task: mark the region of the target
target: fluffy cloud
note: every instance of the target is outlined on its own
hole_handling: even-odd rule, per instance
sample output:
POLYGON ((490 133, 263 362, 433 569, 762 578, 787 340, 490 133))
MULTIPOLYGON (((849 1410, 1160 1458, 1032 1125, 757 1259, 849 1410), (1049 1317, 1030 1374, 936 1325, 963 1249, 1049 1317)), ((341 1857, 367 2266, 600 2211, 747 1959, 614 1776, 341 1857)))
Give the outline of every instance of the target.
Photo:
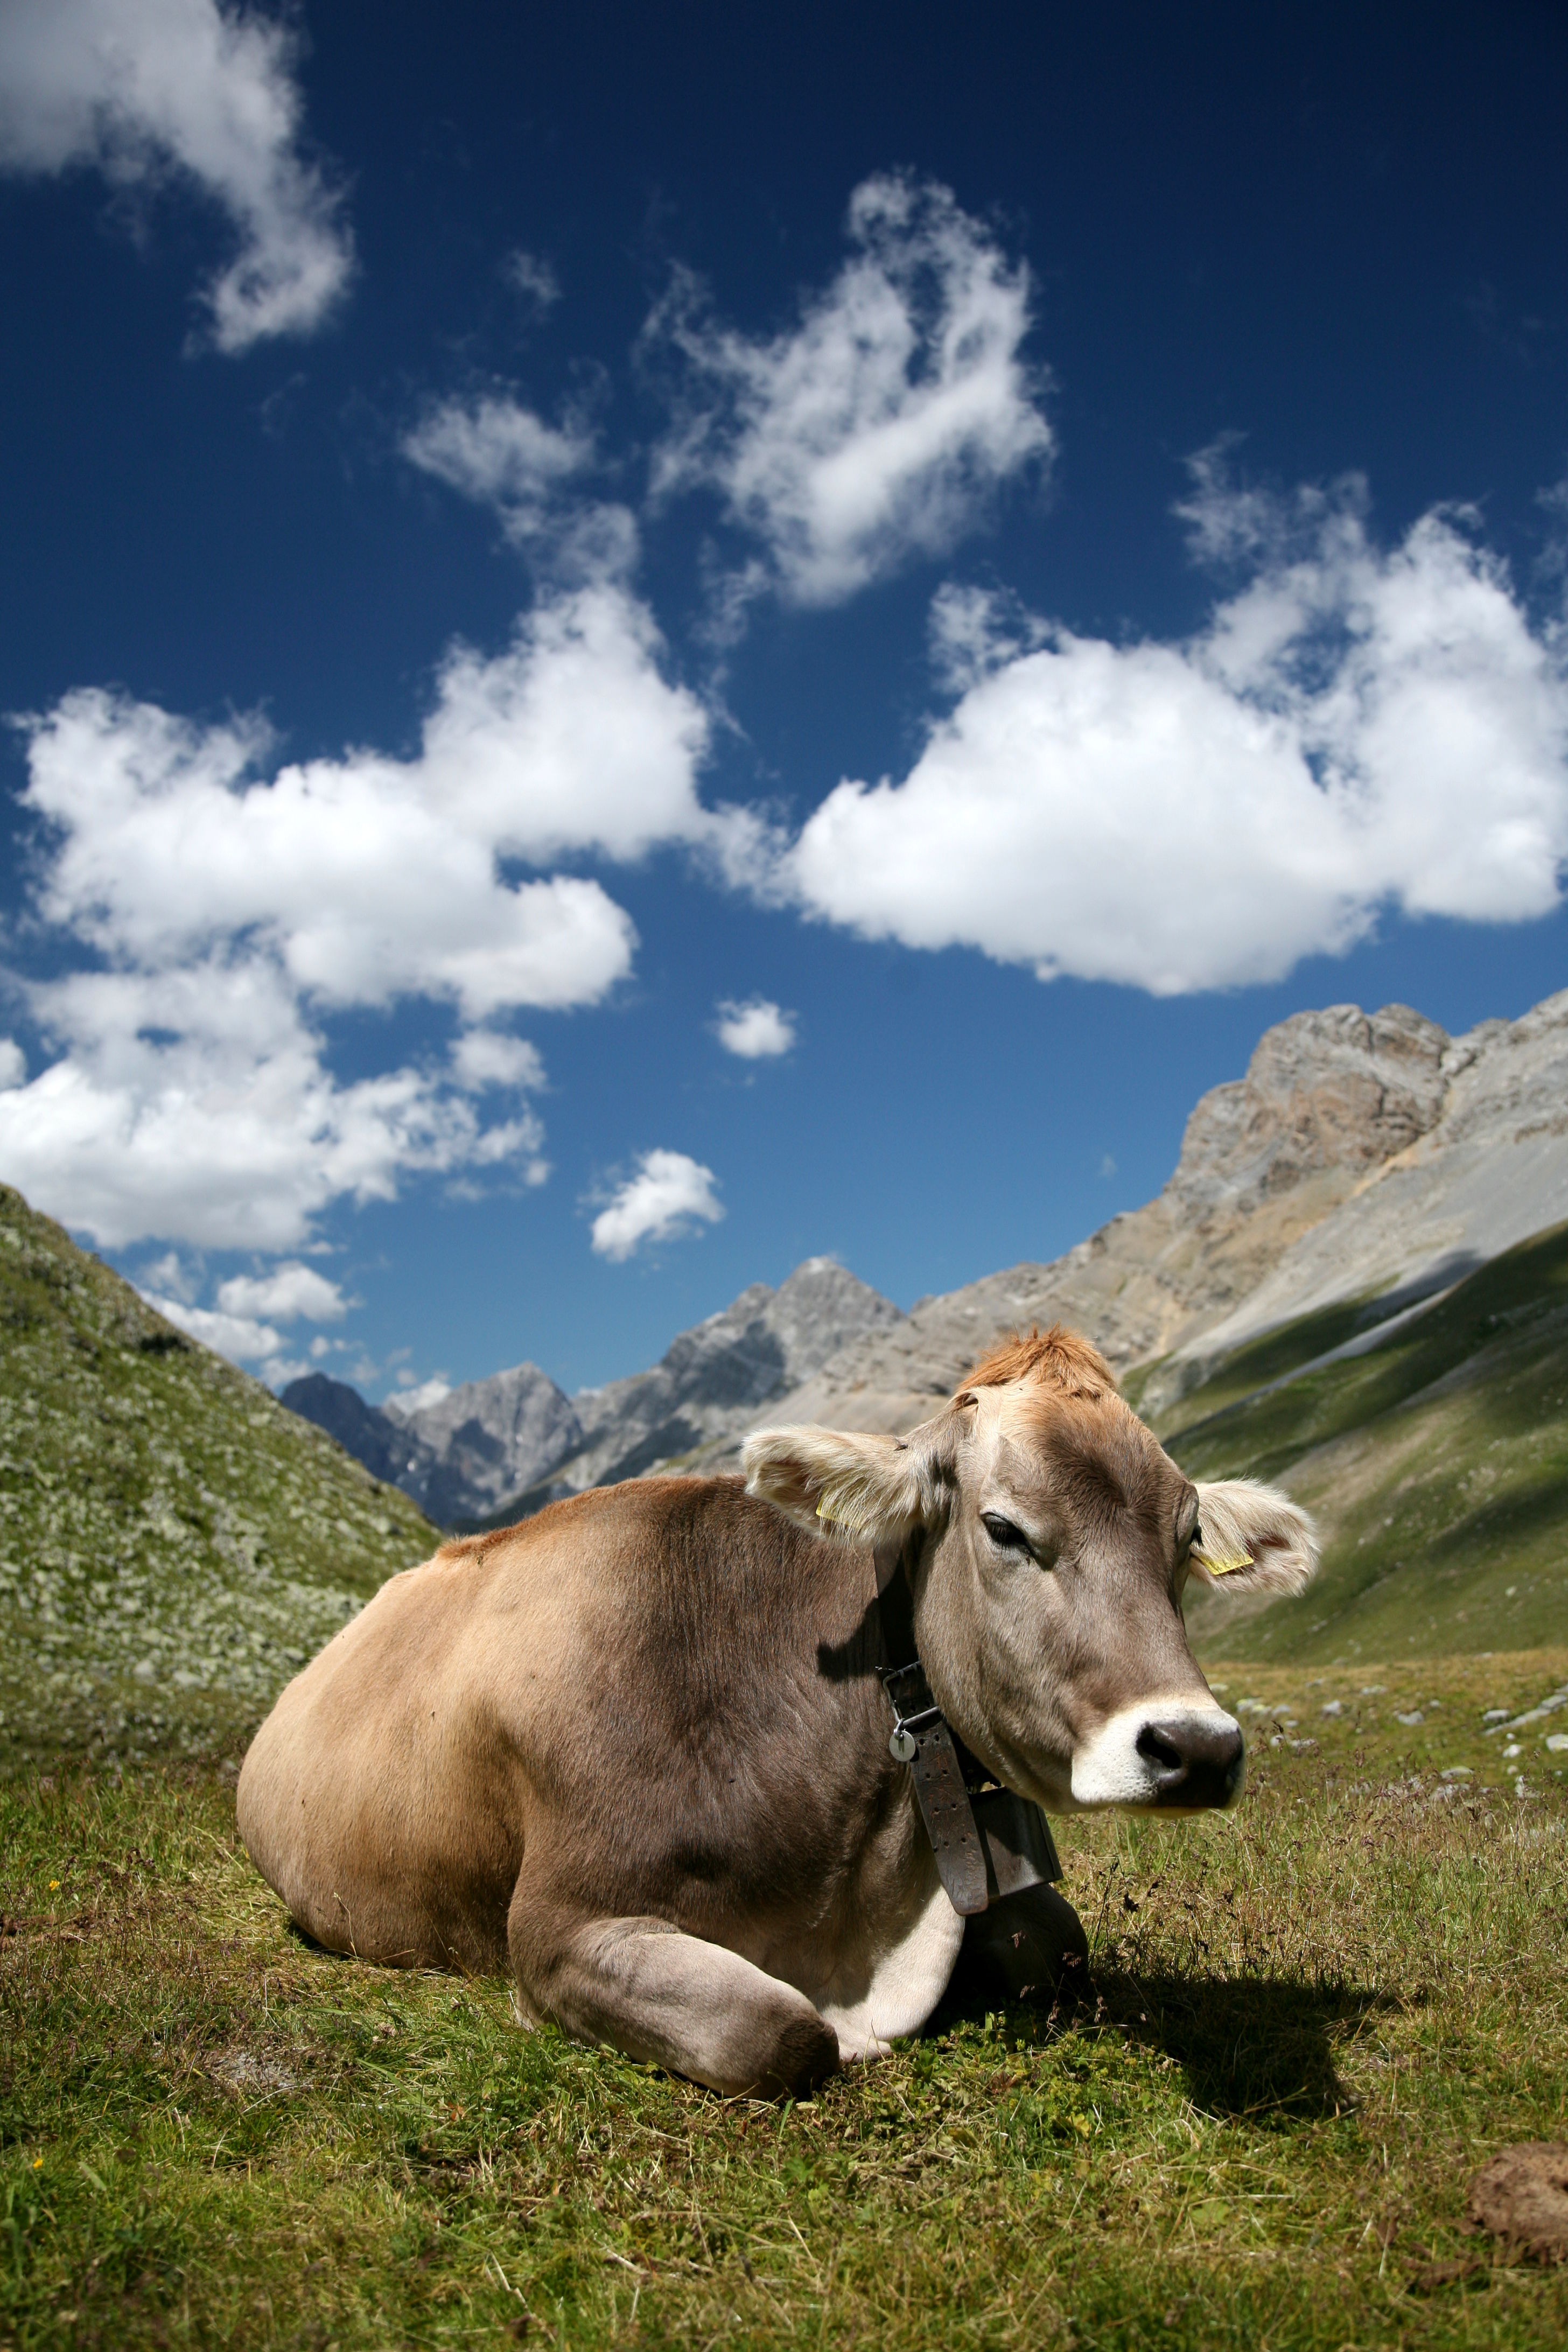
POLYGON ((383 1409, 397 1419, 404 1419, 441 1402, 451 1392, 449 1382, 437 1375, 421 1383, 395 1391, 384 1400, 383 1409))
POLYGON ((508 395, 489 394, 466 401, 453 396, 431 408, 402 444, 404 455, 415 465, 477 503, 495 507, 510 538, 521 541, 539 535, 564 486, 591 467, 595 455, 593 436, 580 424, 553 427, 508 395))
POLYGON ((1113 644, 1058 630, 991 634, 977 604, 951 604, 936 632, 970 682, 903 782, 842 782, 816 811, 784 863, 783 878, 813 914, 926 949, 964 944, 1039 972, 1128 982, 1163 994, 1278 979, 1307 953, 1339 950, 1372 929, 1381 908, 1496 922, 1536 917, 1555 904, 1568 839, 1568 683, 1551 639, 1534 632, 1501 564, 1477 544, 1461 517, 1430 513, 1390 552, 1369 540, 1357 484, 1280 503, 1232 490, 1210 464, 1184 511, 1202 553, 1243 567, 1243 580, 1191 642, 1113 644))
POLYGON ((33 726, 27 804, 60 830, 43 911, 101 949, 159 963, 224 936, 257 933, 274 944, 293 982, 327 1003, 385 1003, 402 992, 447 995, 477 1020, 505 1005, 591 1003, 626 971, 634 941, 630 922, 595 882, 563 877, 509 885, 497 873, 499 856, 541 864, 577 849, 635 859, 661 839, 705 840, 713 824, 696 799, 693 773, 707 747, 708 719, 695 698, 659 676, 657 635, 645 610, 616 587, 595 587, 544 604, 505 654, 489 660, 461 648, 445 664, 418 758, 397 762, 370 752, 287 766, 270 781, 246 782, 267 747, 255 727, 194 728, 159 709, 85 689, 33 726))
POLYGON ((796 1037, 795 1016, 770 1001, 759 998, 743 1002, 725 1001, 719 1003, 716 1034, 725 1049, 743 1059, 757 1059, 782 1055, 793 1049, 796 1037))
POLYGON ((496 1087, 522 1090, 539 1089, 545 1083, 543 1065, 536 1048, 530 1042, 489 1028, 466 1031, 453 1045, 452 1060, 456 1081, 467 1091, 475 1092, 496 1087))
MULTIPOLYGON (((405 1066, 344 1085, 329 1069, 326 1042, 310 1024, 275 962, 257 955, 195 962, 183 971, 83 973, 32 991, 34 1014, 65 1050, 28 1085, 0 1094, 0 1160, 9 1180, 53 1214, 111 1248, 169 1234, 199 1247, 283 1250, 298 1246, 333 1200, 391 1200, 410 1173, 454 1171, 487 1159, 493 1147, 468 1099, 426 1070, 405 1066)), ((542 1141, 542 1129, 521 1133, 514 1121, 498 1138, 521 1158, 523 1176, 542 1141)))
POLYGON ((151 192, 175 168, 225 211, 238 238, 238 250, 205 289, 213 342, 233 353, 271 335, 309 332, 321 323, 347 286, 353 249, 337 195, 300 149, 300 100, 294 75, 297 38, 286 22, 211 0, 8 0, 0 13, 0 166, 18 173, 54 173, 76 164, 95 167, 120 191, 151 192))
POLYGON ((726 1214, 716 1195, 714 1172, 684 1153, 655 1149, 640 1155, 635 1173, 621 1184, 592 1226, 592 1246, 596 1253, 616 1263, 627 1259, 642 1243, 674 1239, 690 1232, 697 1222, 717 1223, 726 1214))
POLYGON ((0 1092, 20 1086, 25 1082, 26 1071, 26 1057, 20 1046, 11 1037, 0 1037, 0 1092))
POLYGON ((695 698, 660 675, 658 639, 646 611, 617 586, 603 583, 543 600, 499 657, 458 650, 444 666, 417 755, 397 761, 367 751, 263 772, 265 731, 245 724, 204 728, 93 689, 73 694, 31 725, 26 805, 39 821, 44 856, 34 910, 96 964, 32 986, 29 1009, 58 1055, 30 1082, 0 1091, 0 1156, 13 1181, 110 1247, 156 1235, 209 1247, 296 1249, 332 1200, 391 1199, 406 1173, 500 1170, 542 1181, 542 1128, 528 1109, 486 1125, 472 1097, 543 1082, 537 1051, 494 1024, 518 1008, 595 1003, 629 970, 637 938, 629 919, 596 881, 572 874, 508 879, 501 860, 540 865, 578 850, 635 859, 660 841, 683 842, 721 857, 747 825, 704 811, 694 791, 708 721, 695 698), (446 1067, 401 1067, 344 1085, 333 1075, 323 1016, 409 998, 451 1004, 466 1029, 446 1067))
POLYGON ((918 552, 942 552, 975 524, 997 483, 1051 452, 1053 436, 1037 405, 1039 388, 1019 354, 1030 324, 1028 277, 942 185, 883 174, 865 182, 851 198, 847 229, 854 251, 828 289, 805 304, 796 327, 772 338, 752 339, 714 322, 691 278, 683 276, 647 327, 644 349, 678 363, 679 424, 655 460, 655 489, 665 493, 700 482, 718 488, 733 520, 762 541, 781 593, 800 605, 831 605, 918 552))
POLYGON ((268 1326, 242 1316, 193 1307, 180 1299, 145 1292, 149 1303, 169 1321, 216 1352, 235 1361, 266 1363, 280 1355, 285 1343, 279 1332, 268 1326))
POLYGON ((297 1260, 280 1265, 264 1276, 237 1276, 224 1282, 217 1291, 217 1306, 226 1315, 268 1318, 284 1323, 302 1318, 316 1322, 342 1320, 349 1306, 337 1284, 297 1260))

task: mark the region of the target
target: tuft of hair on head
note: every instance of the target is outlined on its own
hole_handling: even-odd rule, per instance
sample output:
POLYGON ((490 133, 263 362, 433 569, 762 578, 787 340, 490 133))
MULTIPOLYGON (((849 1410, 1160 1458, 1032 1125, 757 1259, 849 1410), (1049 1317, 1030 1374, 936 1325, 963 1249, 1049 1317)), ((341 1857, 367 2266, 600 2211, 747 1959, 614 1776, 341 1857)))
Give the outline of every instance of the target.
POLYGON ((994 1344, 961 1384, 959 1392, 975 1387, 999 1386, 1031 1378, 1056 1388, 1062 1393, 1093 1402, 1116 1392, 1115 1378, 1104 1359, 1088 1339, 1058 1322, 1042 1333, 1036 1325, 1026 1334, 1014 1330, 994 1344))

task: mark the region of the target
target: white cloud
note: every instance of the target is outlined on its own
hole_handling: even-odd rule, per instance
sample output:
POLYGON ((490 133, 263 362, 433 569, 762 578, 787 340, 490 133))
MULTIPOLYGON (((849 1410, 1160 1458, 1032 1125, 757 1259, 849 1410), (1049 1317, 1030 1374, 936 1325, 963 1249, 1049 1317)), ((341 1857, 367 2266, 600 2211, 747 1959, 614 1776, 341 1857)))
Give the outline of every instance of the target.
POLYGON ((474 502, 495 507, 510 537, 521 541, 536 536, 543 528, 564 486, 593 465, 595 454, 593 435, 579 422, 553 427, 507 394, 487 394, 466 401, 453 396, 431 408, 402 444, 405 457, 474 502))
POLYGON ((1013 597, 1005 592, 946 583, 932 597, 929 623, 931 665, 942 689, 961 695, 1004 665, 1043 643, 1050 633, 1013 597))
POLYGON ((237 1276, 222 1282, 216 1294, 218 1308, 229 1316, 268 1318, 281 1323, 302 1318, 316 1322, 341 1320, 350 1305, 337 1284, 297 1260, 280 1265, 262 1276, 237 1276))
POLYGON ((722 860, 753 836, 743 815, 704 812, 694 789, 709 722, 695 697, 661 677, 659 639, 646 609, 614 584, 546 597, 493 660, 460 648, 445 663, 417 755, 397 761, 366 750, 258 772, 268 746, 256 724, 196 727, 156 708, 87 689, 30 723, 28 807, 44 828, 35 910, 99 966, 33 986, 29 1008, 60 1055, 28 1084, 0 1093, 0 1155, 13 1180, 51 1211, 110 1247, 153 1236, 218 1248, 297 1249, 331 1201, 391 1199, 408 1172, 513 1168, 525 1182, 543 1180, 542 1128, 530 1112, 487 1128, 468 1097, 479 1086, 537 1087, 543 1076, 536 1053, 498 1033, 458 1045, 447 1071, 405 1067, 342 1085, 332 1073, 321 1015, 416 997, 451 1004, 468 1025, 524 1007, 595 1003, 629 971, 637 937, 630 919, 596 881, 570 874, 509 880, 502 859, 536 865, 584 849, 631 860, 662 841, 683 842, 722 860))
POLYGON ((562 291, 556 271, 548 259, 520 248, 510 256, 505 266, 505 276, 513 286, 542 316, 561 299, 562 291))
POLYGON ((439 1376, 435 1376, 419 1384, 402 1388, 384 1398, 383 1409, 395 1419, 404 1420, 420 1411, 442 1402, 450 1392, 451 1383, 439 1376))
POLYGON ((1229 489, 1210 468, 1185 510, 1205 552, 1248 566, 1249 575, 1191 642, 1113 644, 1054 629, 1036 650, 984 645, 969 627, 970 685, 901 783, 843 782, 811 816, 780 873, 809 910, 864 933, 928 949, 966 944, 1003 961, 1169 993, 1278 979, 1308 953, 1340 950, 1373 929, 1380 908, 1488 921, 1526 919, 1553 907, 1568 841, 1568 685, 1552 644, 1533 631, 1503 569, 1451 515, 1428 514, 1391 553, 1369 541, 1355 486, 1305 496, 1288 509, 1229 489))
POLYGON ((616 1263, 627 1259, 643 1242, 676 1239, 691 1231, 695 1221, 719 1223, 726 1213, 716 1196, 714 1172, 684 1153, 654 1149, 640 1155, 636 1173, 624 1181, 594 1222, 591 1244, 596 1253, 616 1263))
POLYGON ((729 1052, 747 1060, 787 1055, 796 1041, 795 1017, 770 1001, 759 998, 742 1002, 722 1001, 718 1007, 719 1019, 715 1029, 721 1043, 729 1052))
POLYGON ((516 1090, 539 1090, 545 1083, 543 1064, 536 1048, 527 1041, 490 1029, 468 1030, 455 1042, 451 1055, 456 1081, 468 1092, 494 1087, 516 1090))
POLYGON ((150 1305, 167 1319, 207 1347, 231 1360, 241 1362, 266 1362, 279 1356, 284 1344, 280 1335, 268 1325, 245 1317, 194 1307, 182 1300, 144 1292, 150 1305))
MULTIPOLYGON (((426 1071, 406 1066, 344 1086, 328 1069, 324 1039, 308 1025, 277 964, 257 955, 196 962, 182 971, 87 973, 33 990, 35 1015, 66 1050, 27 1087, 0 1095, 0 1166, 30 1200, 110 1248, 169 1234, 197 1247, 289 1250, 309 1237, 315 1218, 335 1200, 391 1200, 409 1174, 457 1171, 481 1157, 488 1138, 468 1100, 426 1071)), ((512 1122, 506 1145, 537 1153, 542 1132, 521 1133, 512 1122)))
POLYGON ((756 340, 711 320, 690 278, 681 278, 646 331, 645 350, 672 355, 685 373, 678 426, 655 460, 655 489, 664 492, 706 481, 721 490, 732 519, 763 541, 781 593, 801 605, 839 603, 915 552, 942 552, 981 520, 994 487, 1026 466, 1047 458, 1054 438, 1037 404, 1040 387, 1019 355, 1030 321, 1028 275, 939 184, 879 174, 853 194, 847 227, 854 251, 826 291, 807 300, 795 328, 756 340))
POLYGON ((25 1084, 26 1073, 26 1063, 25 1054, 17 1043, 10 1037, 0 1037, 0 1092, 25 1084))
POLYGON ((299 40, 287 21, 212 0, 7 0, 0 12, 0 168, 37 174, 83 165, 99 169, 117 190, 145 196, 174 173, 184 175, 226 212, 238 240, 237 253, 204 289, 212 341, 223 352, 237 352, 268 336, 308 332, 320 325, 348 285, 353 248, 338 196, 300 148, 301 104, 294 72, 299 40))
POLYGON ((200 1268, 188 1265, 176 1251, 169 1251, 144 1269, 140 1286, 145 1296, 171 1296, 187 1304, 194 1304, 201 1284, 200 1268))

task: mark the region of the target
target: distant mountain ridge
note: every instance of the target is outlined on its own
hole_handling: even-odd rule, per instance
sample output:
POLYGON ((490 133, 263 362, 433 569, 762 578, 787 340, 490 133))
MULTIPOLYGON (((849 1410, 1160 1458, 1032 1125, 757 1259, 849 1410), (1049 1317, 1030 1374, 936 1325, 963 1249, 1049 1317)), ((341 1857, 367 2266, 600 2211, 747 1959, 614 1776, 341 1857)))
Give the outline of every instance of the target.
POLYGON ((527 1362, 454 1389, 437 1402, 410 1409, 391 1399, 384 1408, 370 1406, 351 1385, 314 1373, 282 1390, 280 1401, 331 1434, 362 1461, 403 1487, 433 1519, 447 1525, 486 1518, 527 1496, 532 1508, 549 1496, 627 1477, 741 1433, 765 1402, 811 1377, 831 1357, 858 1339, 903 1321, 902 1311, 829 1257, 806 1259, 776 1290, 761 1282, 677 1339, 653 1369, 569 1397, 536 1365, 527 1362))
MULTIPOLYGON (((1179 1433, 1225 1388, 1224 1365, 1268 1359, 1270 1378, 1299 1379, 1310 1356, 1394 1345, 1412 1307, 1416 1345, 1424 1315, 1479 1268, 1568 1218, 1568 991, 1511 1023, 1489 1020, 1458 1039, 1412 1008, 1340 1005, 1298 1014, 1264 1033, 1243 1076, 1206 1092, 1189 1117, 1178 1164, 1162 1192, 1047 1265, 1026 1263, 919 1303, 906 1315, 830 1259, 809 1259, 775 1292, 760 1284, 676 1340, 652 1370, 569 1399, 534 1365, 468 1384, 434 1406, 374 1418, 410 1451, 398 1480, 435 1518, 502 1521, 580 1488, 665 1467, 733 1468, 744 1432, 760 1422, 811 1422, 897 1433, 925 1417, 1002 1331, 1060 1318, 1092 1337, 1157 1431, 1179 1433), (1300 1323, 1303 1349, 1268 1352, 1268 1336, 1300 1323)), ((344 1404, 331 1428, 354 1450, 344 1404)))
POLYGON ((1190 1115, 1176 1171, 1153 1202, 1119 1216, 1051 1264, 1024 1264, 917 1305, 899 1327, 849 1344, 795 1391, 770 1403, 770 1417, 899 1432, 921 1418, 1004 1329, 1059 1319, 1091 1336, 1154 1423, 1228 1350, 1336 1300, 1362 1299, 1372 1324, 1568 1216, 1568 990, 1547 999, 1516 1022, 1488 1021, 1457 1040, 1413 1009, 1392 1004, 1371 1015, 1350 1004, 1297 1014, 1264 1033, 1243 1077, 1209 1090, 1190 1115))

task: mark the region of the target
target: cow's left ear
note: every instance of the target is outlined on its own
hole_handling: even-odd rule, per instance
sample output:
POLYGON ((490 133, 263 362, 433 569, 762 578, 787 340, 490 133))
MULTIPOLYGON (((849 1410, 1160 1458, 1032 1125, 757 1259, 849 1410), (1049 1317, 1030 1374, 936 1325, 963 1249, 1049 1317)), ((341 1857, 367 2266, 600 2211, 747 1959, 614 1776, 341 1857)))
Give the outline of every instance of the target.
POLYGON ((1226 1591, 1290 1594, 1301 1591, 1315 1571, 1320 1553, 1316 1530, 1311 1518, 1279 1491, 1247 1478, 1198 1486, 1199 1531, 1190 1556, 1194 1579, 1226 1591))
POLYGON ((959 1429, 954 1407, 900 1438, 804 1425, 756 1432, 748 1436, 742 1450, 749 1493, 771 1503, 812 1530, 876 1546, 901 1541, 918 1523, 930 1524, 938 1512, 959 1429))

